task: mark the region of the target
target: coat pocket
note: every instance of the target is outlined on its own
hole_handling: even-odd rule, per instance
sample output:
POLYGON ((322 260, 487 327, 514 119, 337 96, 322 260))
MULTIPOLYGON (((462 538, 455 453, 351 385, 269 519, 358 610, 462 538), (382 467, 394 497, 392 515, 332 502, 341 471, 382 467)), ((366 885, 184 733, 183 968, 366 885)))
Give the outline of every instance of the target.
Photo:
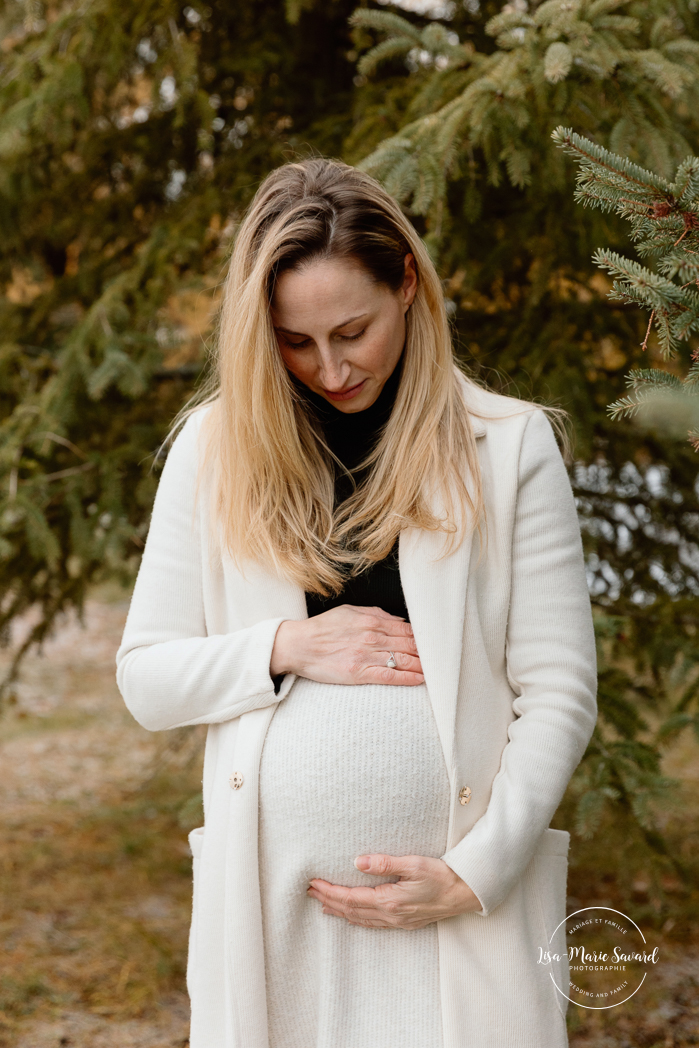
POLYGON ((569 977, 565 921, 566 913, 568 854, 570 835, 564 831, 546 829, 535 855, 536 888, 543 931, 542 948, 552 954, 551 973, 555 986, 550 987, 555 996, 559 1010, 564 1017, 568 1007, 569 977))
POLYGON ((196 963, 197 922, 198 902, 199 874, 204 838, 204 827, 199 827, 191 831, 188 836, 188 840, 193 859, 193 889, 192 916, 189 936, 187 970, 187 988, 191 1000, 193 993, 193 979, 196 963))

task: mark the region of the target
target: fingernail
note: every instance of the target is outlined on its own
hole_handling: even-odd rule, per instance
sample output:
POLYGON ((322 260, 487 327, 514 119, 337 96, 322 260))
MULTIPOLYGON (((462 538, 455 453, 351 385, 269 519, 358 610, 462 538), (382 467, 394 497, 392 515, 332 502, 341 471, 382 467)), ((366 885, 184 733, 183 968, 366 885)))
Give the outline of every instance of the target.
POLYGON ((365 871, 369 869, 371 865, 371 859, 367 856, 359 856, 354 860, 354 864, 357 869, 361 871, 365 871))

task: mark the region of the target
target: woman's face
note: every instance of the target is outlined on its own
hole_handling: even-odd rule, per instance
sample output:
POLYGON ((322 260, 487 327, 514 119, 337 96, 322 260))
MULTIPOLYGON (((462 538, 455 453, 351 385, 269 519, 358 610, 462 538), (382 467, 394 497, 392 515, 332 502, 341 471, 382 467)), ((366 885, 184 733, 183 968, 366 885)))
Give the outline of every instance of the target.
POLYGON ((406 330, 405 315, 417 291, 417 279, 413 255, 405 257, 405 279, 402 287, 396 292, 374 282, 365 269, 347 260, 319 260, 299 269, 284 272, 277 281, 272 303, 272 318, 282 358, 289 372, 307 387, 346 413, 358 412, 372 406, 399 361, 404 346, 406 330))

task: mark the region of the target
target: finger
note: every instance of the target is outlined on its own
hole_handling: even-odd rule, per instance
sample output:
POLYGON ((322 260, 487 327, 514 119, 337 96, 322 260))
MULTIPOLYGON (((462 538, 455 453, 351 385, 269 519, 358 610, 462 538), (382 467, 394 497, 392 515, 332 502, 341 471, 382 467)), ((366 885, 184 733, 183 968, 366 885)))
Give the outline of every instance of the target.
POLYGON ((321 904, 323 910, 338 916, 366 919, 381 919, 388 920, 392 914, 381 906, 373 902, 367 905, 354 903, 350 901, 338 901, 326 899, 324 900, 318 900, 321 904))
POLYGON ((453 916, 453 913, 414 907, 393 912, 387 912, 380 908, 359 907, 355 909, 347 910, 326 903, 322 905, 322 913, 331 916, 342 918, 353 924, 360 924, 373 927, 396 928, 420 928, 446 917, 453 916))
POLYGON ((418 650, 417 645, 413 636, 408 636, 387 635, 377 639, 382 649, 387 649, 390 651, 396 651, 414 656, 418 656, 418 650))
MULTIPOLYGON (((374 896, 359 898, 356 893, 357 889, 347 889, 344 895, 339 897, 335 894, 321 898, 316 896, 321 903, 323 911, 335 916, 343 917, 351 921, 383 921, 386 927, 393 926, 400 920, 400 916, 386 909, 384 900, 374 896)), ((369 889, 369 893, 373 893, 374 889, 369 889)))
POLYGON ((341 919, 346 919, 346 915, 342 912, 326 905, 322 905, 322 913, 326 915, 341 919))
POLYGON ((369 615, 373 618, 380 620, 383 628, 389 627, 394 634, 403 637, 412 637, 413 631, 412 625, 402 617, 392 615, 379 607, 370 607, 345 605, 355 611, 369 615))
POLYGON ((413 636, 399 636, 381 629, 376 620, 367 620, 366 624, 369 628, 362 629, 356 637, 356 643, 367 651, 374 652, 387 652, 396 650, 414 656, 418 656, 418 649, 413 636))
POLYGON ((403 651, 389 650, 391 651, 378 651, 373 654, 372 659, 372 665, 386 666, 390 656, 392 655, 396 664, 396 668, 401 671, 406 671, 414 673, 423 673, 419 657, 407 653, 403 651))
MULTIPOLYGON (((372 853, 357 856, 354 861, 354 866, 362 872, 380 876, 398 876, 402 878, 414 877, 417 871, 415 860, 420 857, 410 855, 406 856, 394 856, 383 853, 372 853)), ((385 891, 385 886, 379 886, 385 891)), ((371 889, 374 893, 377 889, 371 889)))
POLYGON ((348 605, 349 607, 353 607, 355 611, 381 617, 380 618, 388 620, 394 620, 397 625, 401 624, 402 625, 406 624, 403 616, 396 616, 386 611, 382 608, 378 606, 357 606, 348 605))
POLYGON ((366 666, 361 672, 357 683, 366 684, 381 684, 395 686, 416 686, 425 682, 424 673, 389 668, 385 666, 366 666))
POLYGON ((352 925, 370 928, 385 929, 391 928, 392 926, 381 920, 368 920, 351 918, 346 918, 348 922, 352 925))
POLYGON ((379 911, 368 909, 363 909, 356 911, 345 911, 329 905, 323 905, 322 909, 322 913, 330 916, 346 920, 352 924, 361 925, 371 927, 383 927, 387 928, 395 926, 395 922, 379 911))
POLYGON ((321 904, 322 912, 329 915, 346 918, 348 914, 348 911, 338 903, 334 903, 326 899, 323 899, 318 895, 309 890, 308 895, 316 900, 321 904))
MULTIPOLYGON (((360 898, 352 894, 356 889, 345 889, 342 895, 335 893, 322 893, 309 889, 308 896, 316 899, 325 907, 342 916, 356 915, 370 918, 386 917, 385 900, 373 894, 360 898)), ((369 893, 374 893, 374 889, 369 888, 369 893)))
POLYGON ((406 638, 413 638, 414 632, 410 623, 393 616, 389 616, 387 621, 381 624, 383 629, 390 632, 393 637, 397 637, 403 640, 406 638))
POLYGON ((386 633, 377 627, 376 621, 370 624, 371 628, 364 629, 354 637, 358 650, 374 654, 385 655, 386 660, 391 652, 397 651, 418 658, 418 650, 414 638, 405 636, 401 637, 386 633))
POLYGON ((388 924, 396 923, 400 918, 398 914, 391 914, 386 912, 380 908, 374 907, 359 907, 351 909, 342 909, 336 906, 323 905, 323 911, 332 912, 333 915, 342 916, 348 919, 365 920, 380 920, 388 924))
POLYGON ((413 635, 398 635, 393 632, 388 633, 376 628, 376 623, 373 630, 365 630, 360 639, 369 649, 380 652, 398 651, 418 658, 418 648, 413 635))
POLYGON ((395 906, 398 900, 379 893, 383 888, 391 888, 392 884, 385 884, 376 889, 369 889, 370 895, 369 903, 357 900, 357 889, 347 889, 343 896, 338 899, 320 895, 310 888, 308 894, 321 902, 322 912, 332 916, 344 918, 350 923, 389 928, 412 926, 417 921, 423 920, 424 916, 418 916, 414 907, 395 906))
POLYGON ((397 635, 404 637, 413 637, 414 633, 411 623, 401 620, 397 620, 392 627, 397 635))
POLYGON ((314 881, 313 889, 321 902, 342 909, 362 906, 367 907, 375 906, 374 888, 361 886, 353 888, 337 885, 333 885, 325 882, 320 886, 314 881))
POLYGON ((392 926, 381 920, 368 920, 353 918, 348 918, 344 918, 350 925, 376 929, 390 929, 392 926))
POLYGON ((325 902, 322 906, 322 912, 331 916, 340 917, 346 919, 374 919, 378 920, 384 917, 380 912, 369 908, 358 910, 353 909, 349 910, 325 902))

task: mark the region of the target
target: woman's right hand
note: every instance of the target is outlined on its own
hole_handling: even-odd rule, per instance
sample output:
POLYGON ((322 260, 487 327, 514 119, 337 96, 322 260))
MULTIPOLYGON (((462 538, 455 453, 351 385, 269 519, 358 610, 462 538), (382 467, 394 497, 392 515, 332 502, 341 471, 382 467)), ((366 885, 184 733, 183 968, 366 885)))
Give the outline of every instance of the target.
POLYGON ((344 685, 361 684, 418 685, 425 681, 411 625, 379 608, 343 605, 304 620, 284 620, 278 629, 270 663, 270 676, 293 673, 318 682, 344 685), (385 666, 392 651, 396 662, 396 669, 385 666))

